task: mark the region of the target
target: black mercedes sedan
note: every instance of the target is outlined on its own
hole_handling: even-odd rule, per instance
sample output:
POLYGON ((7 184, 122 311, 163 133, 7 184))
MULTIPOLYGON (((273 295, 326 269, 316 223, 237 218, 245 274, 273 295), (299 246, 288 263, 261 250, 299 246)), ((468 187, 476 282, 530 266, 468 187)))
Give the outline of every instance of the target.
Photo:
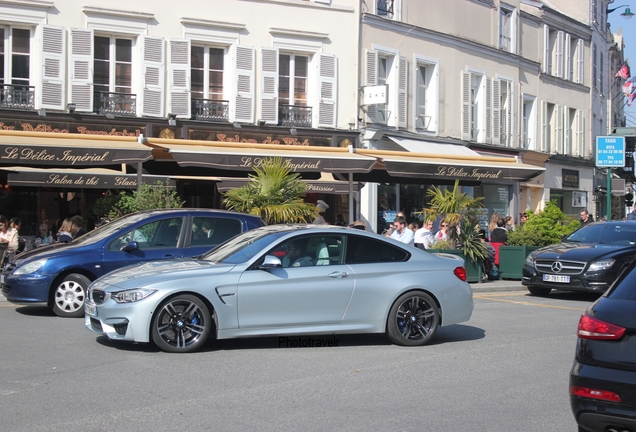
POLYGON ((609 288, 623 270, 629 266, 636 257, 636 221, 610 221, 592 223, 582 227, 567 237, 560 243, 541 248, 529 254, 524 264, 522 284, 526 286, 532 295, 548 295, 552 289, 570 291, 593 292, 603 293, 609 288))
POLYGON ((632 432, 636 430, 636 263, 633 263, 618 279, 608 291, 589 307, 579 321, 575 359, 570 374, 569 388, 571 407, 580 431, 596 432, 625 431, 632 432))

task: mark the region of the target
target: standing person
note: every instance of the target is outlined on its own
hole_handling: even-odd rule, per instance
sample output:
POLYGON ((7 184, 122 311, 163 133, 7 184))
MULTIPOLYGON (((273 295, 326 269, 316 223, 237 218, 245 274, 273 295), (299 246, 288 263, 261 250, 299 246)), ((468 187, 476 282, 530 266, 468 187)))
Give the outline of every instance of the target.
POLYGON ((318 214, 314 221, 313 220, 313 224, 328 224, 324 217, 325 213, 329 207, 329 205, 325 202, 321 200, 318 200, 316 206, 319 210, 318 214))
POLYGON ((520 225, 522 226, 527 222, 528 218, 528 214, 525 212, 520 214, 520 225))
POLYGON ((72 218, 66 218, 62 223, 56 235, 56 242, 67 243, 71 241, 73 237, 71 233, 73 225, 72 218))
POLYGON ((337 213, 335 216, 335 225, 340 226, 347 226, 342 213, 337 213))
POLYGON ((21 226, 21 220, 17 217, 12 217, 9 223, 9 230, 15 230, 17 234, 18 238, 18 247, 16 253, 20 253, 24 251, 26 247, 26 239, 20 239, 19 235, 19 231, 21 226))
POLYGON ((632 213, 631 211, 628 215, 627 214, 626 220, 636 220, 636 202, 633 207, 632 213))
POLYGON ((586 225, 594 221, 593 217, 590 215, 586 209, 580 211, 581 218, 580 221, 581 225, 586 225))
POLYGON ((434 242, 433 226, 434 224, 432 220, 430 221, 424 221, 423 226, 415 232, 414 237, 414 245, 421 249, 427 249, 431 248, 434 242))
POLYGON ((407 228, 406 221, 403 217, 399 216, 394 219, 393 225, 394 229, 392 233, 389 237, 411 246, 414 246, 414 235, 413 231, 407 228))
POLYGON ((508 215, 504 219, 505 224, 504 228, 508 231, 513 231, 514 229, 514 222, 512 217, 508 215))
POLYGON ((72 227, 71 232, 73 236, 73 238, 77 238, 85 234, 86 234, 85 224, 84 220, 80 215, 76 215, 71 218, 72 223, 72 227))
POLYGON ((3 265, 17 250, 19 245, 19 241, 18 234, 17 230, 10 230, 8 221, 5 216, 0 215, 0 243, 6 243, 7 247, 5 256, 4 260, 0 264, 3 265))
POLYGON ((499 219, 501 219, 500 215, 496 212, 494 212, 491 217, 490 220, 488 227, 488 233, 491 234, 497 227, 497 223, 499 219))
POLYGON ((505 228, 505 223, 503 219, 500 219, 497 223, 497 227, 491 232, 490 239, 491 242, 502 243, 507 243, 507 231, 505 228))

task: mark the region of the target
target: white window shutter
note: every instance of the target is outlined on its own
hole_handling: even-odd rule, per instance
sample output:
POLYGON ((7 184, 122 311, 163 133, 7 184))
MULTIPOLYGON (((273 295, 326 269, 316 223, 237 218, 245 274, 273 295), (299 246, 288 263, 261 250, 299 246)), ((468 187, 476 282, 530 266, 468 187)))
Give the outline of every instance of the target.
MULTIPOLYGON (((367 50, 366 53, 365 76, 365 82, 366 86, 373 86, 377 85, 378 61, 378 52, 373 50, 367 50)), ((377 105, 366 105, 366 117, 365 121, 369 123, 373 123, 377 121, 377 105)))
POLYGON ((507 94, 508 96, 506 100, 506 119, 500 119, 501 122, 505 121, 507 125, 506 131, 508 135, 505 137, 504 142, 500 143, 510 147, 512 146, 513 128, 513 121, 512 123, 513 115, 513 95, 512 82, 506 81, 507 89, 507 94))
POLYGON ((563 132, 564 130, 564 149, 563 154, 571 156, 572 154, 571 131, 571 125, 569 122, 569 117, 570 109, 566 106, 564 106, 563 119, 564 127, 563 132))
POLYGON ((70 32, 70 82, 68 99, 70 103, 76 104, 75 110, 79 112, 93 112, 93 62, 94 44, 93 29, 88 29, 72 28, 70 32))
POLYGON ((564 46, 564 31, 557 31, 556 50, 556 57, 555 62, 556 60, 555 71, 555 76, 562 78, 565 78, 564 73, 564 60, 563 56, 564 46))
POLYGON ((571 79, 572 72, 571 67, 571 38, 570 34, 565 34, 564 51, 564 73, 563 78, 567 80, 571 79))
POLYGON ((541 123, 542 130, 542 134, 541 151, 545 152, 549 152, 549 131, 548 115, 547 108, 547 103, 543 101, 542 106, 542 125, 541 123))
POLYGON ((577 43, 577 83, 583 84, 584 82, 584 41, 580 38, 577 43))
POLYGON ((493 118, 492 114, 493 106, 493 78, 486 78, 486 107, 485 111, 486 115, 485 124, 485 143, 492 143, 493 131, 493 118))
POLYGON ((582 157, 586 157, 585 150, 585 120, 583 116, 583 110, 577 110, 577 136, 578 156, 582 157))
POLYGON ((236 89, 235 96, 232 101, 234 105, 234 121, 250 123, 254 123, 254 97, 255 61, 255 49, 252 47, 239 45, 235 47, 235 74, 234 81, 236 84, 236 89))
POLYGON ((556 105, 556 134, 555 132, 556 139, 556 147, 555 152, 558 154, 563 154, 564 134, 564 128, 563 105, 556 105))
POLYGON ((399 128, 407 128, 408 102, 408 61, 406 57, 399 57, 398 84, 398 93, 397 97, 398 105, 397 109, 398 113, 397 118, 399 128))
POLYGON ((462 82, 461 83, 462 98, 461 105, 462 109, 461 114, 461 122, 462 126, 461 135, 461 140, 471 141, 471 135, 472 114, 471 105, 471 74, 468 72, 462 72, 461 75, 462 82))
POLYGON ((46 108, 60 110, 65 110, 65 49, 66 43, 65 39, 66 33, 64 27, 59 27, 47 25, 42 25, 40 36, 40 58, 42 62, 41 67, 41 81, 39 87, 36 91, 37 97, 36 108, 46 108))
POLYGON ((550 51, 549 28, 547 25, 544 25, 544 47, 543 70, 544 73, 550 73, 550 66, 551 62, 550 51))
POLYGON ((142 86, 141 111, 137 106, 137 111, 141 116, 160 117, 164 117, 165 59, 165 46, 163 38, 144 35, 140 37, 142 53, 142 86))
POLYGON ((191 73, 190 40, 186 39, 169 39, 169 84, 168 113, 175 114, 179 118, 185 118, 189 119, 191 116, 191 102, 190 83, 191 73))
POLYGON ((503 141, 500 133, 501 129, 501 81, 497 79, 493 79, 492 92, 492 144, 505 144, 505 140, 503 141))
POLYGON ((259 120, 263 120, 270 125, 278 125, 278 79, 279 61, 278 48, 261 47, 260 94, 260 115, 259 120))
POLYGON ((335 128, 337 115, 336 111, 337 105, 337 60, 336 56, 328 54, 318 54, 318 59, 319 63, 318 70, 318 87, 319 91, 318 114, 318 127, 322 127, 335 128))

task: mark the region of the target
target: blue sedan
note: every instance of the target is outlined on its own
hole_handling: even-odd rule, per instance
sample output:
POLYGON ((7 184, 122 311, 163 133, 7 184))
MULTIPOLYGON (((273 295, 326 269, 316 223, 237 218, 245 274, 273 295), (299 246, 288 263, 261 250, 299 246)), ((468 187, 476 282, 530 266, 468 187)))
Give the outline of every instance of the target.
POLYGON ((469 321, 473 308, 472 290, 466 282, 466 272, 461 258, 437 256, 384 237, 350 228, 309 225, 279 225, 258 228, 240 235, 198 258, 150 262, 113 272, 91 283, 85 308, 85 324, 90 331, 116 341, 153 342, 163 351, 183 353, 198 350, 210 336, 220 339, 244 337, 360 333, 385 333, 393 343, 410 346, 424 345, 432 339, 439 327, 469 321))
POLYGON ((0 275, 3 295, 11 302, 18 304, 47 304, 60 317, 83 317, 87 289, 90 282, 114 270, 133 264, 154 260, 187 257, 203 254, 236 234, 264 225, 263 221, 255 216, 226 211, 206 209, 165 209, 146 211, 130 214, 88 233, 68 243, 59 243, 42 247, 17 255, 0 275))

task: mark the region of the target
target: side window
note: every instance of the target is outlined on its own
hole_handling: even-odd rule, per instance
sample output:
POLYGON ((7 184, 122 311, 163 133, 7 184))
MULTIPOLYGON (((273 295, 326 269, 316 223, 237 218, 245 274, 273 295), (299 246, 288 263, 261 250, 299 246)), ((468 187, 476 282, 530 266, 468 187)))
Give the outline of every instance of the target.
POLYGON ((342 264, 343 256, 343 236, 322 235, 314 236, 296 237, 283 243, 272 250, 268 254, 276 256, 280 258, 284 268, 293 267, 321 266, 342 264))
POLYGON ((119 250, 128 243, 132 241, 138 242, 139 250, 144 250, 162 248, 173 248, 177 247, 181 229, 183 222, 183 218, 171 218, 151 222, 136 228, 123 234, 109 244, 109 250, 119 250))
POLYGON ((411 255, 407 252, 383 241, 365 237, 353 235, 349 235, 347 241, 346 264, 356 264, 386 262, 400 262, 408 260, 411 255))
POLYGON ((238 234, 242 232, 242 224, 241 220, 233 218, 195 217, 193 223, 191 233, 191 246, 215 246, 222 243, 238 234))

